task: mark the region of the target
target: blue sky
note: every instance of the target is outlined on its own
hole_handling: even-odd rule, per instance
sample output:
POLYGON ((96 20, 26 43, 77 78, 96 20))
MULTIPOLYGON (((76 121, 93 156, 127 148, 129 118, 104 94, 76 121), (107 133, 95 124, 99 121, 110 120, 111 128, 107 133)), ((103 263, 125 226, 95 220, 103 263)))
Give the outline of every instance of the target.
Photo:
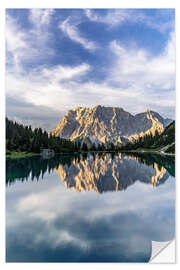
POLYGON ((68 110, 80 106, 92 107, 98 104, 106 106, 118 106, 134 114, 149 109, 159 112, 162 116, 174 118, 175 96, 175 31, 174 27, 175 13, 173 9, 6 9, 6 113, 9 118, 34 126, 40 126, 50 131, 68 110))

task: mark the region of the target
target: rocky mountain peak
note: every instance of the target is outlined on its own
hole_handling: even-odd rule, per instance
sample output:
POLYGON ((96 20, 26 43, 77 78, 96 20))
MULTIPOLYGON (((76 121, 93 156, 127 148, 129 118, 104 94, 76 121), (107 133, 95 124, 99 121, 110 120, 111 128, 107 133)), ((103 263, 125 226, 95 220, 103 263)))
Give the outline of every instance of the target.
POLYGON ((58 136, 72 140, 85 141, 89 146, 93 143, 97 144, 102 143, 106 144, 110 142, 116 143, 123 143, 138 137, 150 133, 155 133, 155 131, 162 132, 164 129, 171 121, 170 119, 165 119, 156 112, 149 110, 149 109, 145 112, 136 114, 134 116, 130 113, 121 108, 117 107, 107 107, 99 105, 92 108, 80 107, 68 111, 63 118, 52 132, 53 135, 58 136))

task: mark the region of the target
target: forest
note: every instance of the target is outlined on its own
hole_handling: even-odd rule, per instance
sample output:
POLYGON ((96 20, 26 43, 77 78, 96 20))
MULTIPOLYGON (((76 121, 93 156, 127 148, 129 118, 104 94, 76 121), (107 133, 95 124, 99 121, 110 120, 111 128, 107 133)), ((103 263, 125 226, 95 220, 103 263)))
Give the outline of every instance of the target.
POLYGON ((13 121, 6 118, 6 151, 12 151, 40 153, 41 149, 46 148, 44 149, 48 148, 52 149, 56 152, 69 152, 77 150, 79 146, 75 143, 72 143, 71 141, 50 135, 48 135, 47 131, 43 130, 40 128, 36 128, 33 130, 31 126, 25 126, 16 122, 13 122, 13 121))
POLYGON ((92 144, 90 148, 87 147, 86 143, 77 142, 73 142, 69 140, 62 138, 54 136, 46 131, 39 128, 32 129, 32 126, 25 126, 16 122, 14 122, 6 117, 6 153, 10 153, 13 151, 21 152, 25 152, 40 153, 42 149, 47 149, 45 148, 53 149, 57 153, 65 152, 88 151, 127 151, 132 150, 145 149, 156 150, 161 148, 166 147, 165 152, 170 153, 175 153, 175 121, 166 127, 164 131, 160 135, 157 130, 154 135, 150 134, 146 135, 124 145, 116 145, 111 142, 108 146, 104 144, 98 145, 92 144))
POLYGON ((158 133, 158 131, 156 130, 154 135, 151 134, 151 133, 142 137, 140 137, 136 140, 132 142, 130 142, 125 145, 120 147, 121 150, 128 150, 147 149, 152 149, 150 150, 157 149, 161 149, 165 147, 167 147, 165 151, 165 152, 170 153, 175 153, 175 121, 174 121, 168 125, 164 130, 162 133, 158 133))

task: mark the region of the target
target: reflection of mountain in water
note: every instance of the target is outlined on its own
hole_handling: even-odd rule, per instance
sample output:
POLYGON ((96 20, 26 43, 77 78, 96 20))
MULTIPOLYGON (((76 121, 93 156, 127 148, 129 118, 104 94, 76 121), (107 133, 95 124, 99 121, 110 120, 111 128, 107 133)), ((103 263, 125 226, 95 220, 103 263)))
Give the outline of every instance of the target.
POLYGON ((125 190, 128 186, 133 184, 134 182, 138 180, 142 182, 156 186, 165 182, 169 175, 168 171, 163 167, 159 167, 157 163, 152 164, 155 166, 149 166, 145 164, 139 162, 135 157, 131 156, 117 155, 112 159, 111 154, 106 154, 101 157, 97 156, 94 159, 92 155, 88 155, 86 159, 78 161, 74 160, 69 167, 66 165, 60 165, 56 170, 59 176, 65 184, 67 188, 72 188, 78 191, 83 191, 94 190, 99 193, 102 193, 108 191, 112 191, 125 190))
POLYGON ((169 156, 164 156, 140 154, 116 154, 104 153, 98 154, 92 153, 94 154, 74 155, 60 155, 50 159, 42 159, 41 157, 37 157, 17 159, 7 159, 6 164, 6 184, 10 185, 12 182, 19 181, 38 180, 44 177, 45 174, 50 173, 55 169, 68 188, 73 188, 78 191, 93 190, 100 193, 107 191, 124 190, 130 185, 138 180, 142 182, 150 184, 154 186, 164 183, 170 174, 174 176, 174 158, 169 156))

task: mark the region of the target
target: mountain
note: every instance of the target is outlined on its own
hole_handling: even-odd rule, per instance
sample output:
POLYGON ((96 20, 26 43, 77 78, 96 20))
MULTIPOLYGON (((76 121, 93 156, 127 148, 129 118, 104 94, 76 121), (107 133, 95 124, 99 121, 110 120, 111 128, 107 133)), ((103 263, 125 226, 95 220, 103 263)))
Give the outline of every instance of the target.
POLYGON ((158 140, 156 142, 155 146, 157 147, 161 147, 161 151, 168 153, 175 153, 175 121, 174 121, 166 127, 162 134, 160 134, 158 140))
POLYGON ((162 153, 162 154, 167 153, 174 154, 175 152, 175 121, 174 121, 166 127, 162 133, 156 133, 153 137, 150 133, 148 136, 148 134, 143 137, 139 137, 139 138, 132 142, 130 142, 125 145, 121 146, 121 150, 138 150, 145 151, 142 149, 148 150, 158 151, 162 153))
POLYGON ((156 112, 147 110, 146 112, 140 113, 135 115, 135 116, 121 108, 115 107, 105 107, 99 105, 93 108, 79 107, 68 111, 67 113, 53 130, 52 135, 58 136, 62 138, 70 139, 72 141, 76 141, 85 142, 88 147, 93 144, 97 145, 103 143, 107 145, 109 143, 119 144, 123 144, 138 138, 139 136, 143 136, 150 133, 154 134, 156 130, 159 132, 163 132, 164 128, 173 120, 165 119, 156 112))
POLYGON ((112 158, 111 154, 106 154, 103 156, 94 156, 88 155, 85 160, 81 159, 79 161, 73 160, 69 167, 66 163, 65 165, 61 164, 57 167, 56 171, 60 178, 64 183, 67 188, 72 188, 79 192, 94 190, 98 193, 103 193, 109 191, 118 191, 125 190, 131 185, 138 181, 148 184, 154 187, 164 183, 168 179, 169 175, 168 171, 162 166, 154 162, 151 166, 144 163, 139 162, 138 158, 134 156, 129 156, 123 155, 120 153, 113 158, 112 158))

